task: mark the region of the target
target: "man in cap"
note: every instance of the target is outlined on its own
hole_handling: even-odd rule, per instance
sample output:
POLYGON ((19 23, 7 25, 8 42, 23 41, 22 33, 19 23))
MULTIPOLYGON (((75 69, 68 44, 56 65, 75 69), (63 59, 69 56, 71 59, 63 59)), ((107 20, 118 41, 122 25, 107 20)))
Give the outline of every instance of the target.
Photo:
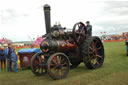
POLYGON ((89 21, 86 22, 87 25, 86 26, 88 33, 88 37, 91 37, 92 35, 92 24, 91 26, 89 21))

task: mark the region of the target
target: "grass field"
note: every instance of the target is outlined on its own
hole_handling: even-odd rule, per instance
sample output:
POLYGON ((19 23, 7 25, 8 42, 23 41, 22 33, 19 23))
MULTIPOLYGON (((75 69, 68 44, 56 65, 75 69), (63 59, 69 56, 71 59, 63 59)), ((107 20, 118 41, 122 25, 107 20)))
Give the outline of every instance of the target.
POLYGON ((126 51, 125 47, 124 42, 113 42, 109 43, 104 43, 105 51, 105 58, 103 66, 101 68, 92 70, 88 70, 84 65, 82 62, 79 67, 75 69, 70 70, 70 71, 66 78, 59 80, 53 80, 47 75, 39 77, 34 76, 31 70, 19 70, 19 72, 17 73, 2 71, 0 71, 0 85, 128 85, 128 57, 126 55, 126 51))

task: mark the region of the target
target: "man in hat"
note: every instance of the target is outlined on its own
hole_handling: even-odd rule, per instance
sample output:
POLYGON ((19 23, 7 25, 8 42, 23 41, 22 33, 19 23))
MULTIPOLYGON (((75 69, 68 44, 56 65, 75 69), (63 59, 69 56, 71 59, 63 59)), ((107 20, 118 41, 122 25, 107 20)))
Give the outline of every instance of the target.
POLYGON ((91 37, 92 35, 92 24, 91 26, 89 21, 86 22, 87 25, 86 26, 88 33, 88 37, 91 37))

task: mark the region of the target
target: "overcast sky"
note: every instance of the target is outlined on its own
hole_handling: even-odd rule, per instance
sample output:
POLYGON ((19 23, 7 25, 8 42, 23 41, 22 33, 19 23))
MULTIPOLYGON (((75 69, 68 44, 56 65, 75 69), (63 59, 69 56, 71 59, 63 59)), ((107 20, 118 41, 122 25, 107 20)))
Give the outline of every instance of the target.
POLYGON ((101 32, 105 32, 108 34, 120 34, 123 32, 128 32, 128 1, 118 0, 71 0, 0 0, 0 38, 5 37, 13 41, 23 41, 30 40, 30 36, 31 38, 35 38, 39 35, 40 36, 44 34, 45 34, 45 25, 44 18, 43 5, 45 4, 49 4, 51 7, 51 22, 52 26, 54 25, 56 21, 58 21, 63 25, 61 26, 66 27, 72 29, 74 24, 80 21, 84 22, 84 23, 88 20, 90 21, 93 27, 93 35, 101 35, 101 32))

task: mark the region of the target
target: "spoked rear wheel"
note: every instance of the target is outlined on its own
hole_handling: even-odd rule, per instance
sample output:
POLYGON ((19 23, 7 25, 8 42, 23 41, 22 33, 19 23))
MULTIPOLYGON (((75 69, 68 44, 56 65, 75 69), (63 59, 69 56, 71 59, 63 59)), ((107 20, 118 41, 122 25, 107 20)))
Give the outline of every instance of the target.
POLYGON ((46 66, 45 58, 42 52, 38 53, 37 53, 32 57, 31 62, 31 69, 33 73, 37 76, 39 76, 43 75, 47 73, 46 66))
POLYGON ((52 55, 51 55, 48 60, 47 63, 48 73, 51 78, 56 79, 60 79, 66 77, 66 76, 68 73, 70 68, 69 61, 68 57, 63 53, 56 53, 52 55))
POLYGON ((101 67, 104 61, 104 49, 103 45, 101 41, 98 37, 92 37, 88 38, 88 39, 84 41, 82 52, 83 58, 83 60, 85 64, 89 69, 93 69, 101 67))

